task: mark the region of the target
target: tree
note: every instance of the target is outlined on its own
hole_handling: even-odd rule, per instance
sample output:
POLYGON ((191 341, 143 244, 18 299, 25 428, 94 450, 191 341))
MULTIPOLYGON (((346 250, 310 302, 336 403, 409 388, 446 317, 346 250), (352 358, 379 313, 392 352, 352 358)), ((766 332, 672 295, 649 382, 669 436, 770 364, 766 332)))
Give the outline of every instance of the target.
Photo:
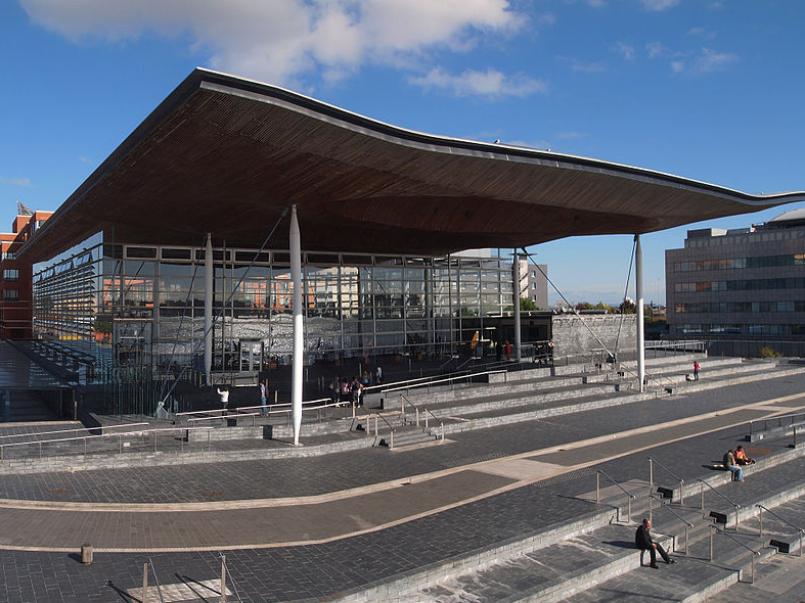
POLYGON ((535 302, 531 299, 527 297, 521 297, 520 302, 520 307, 521 311, 537 311, 538 308, 535 302))

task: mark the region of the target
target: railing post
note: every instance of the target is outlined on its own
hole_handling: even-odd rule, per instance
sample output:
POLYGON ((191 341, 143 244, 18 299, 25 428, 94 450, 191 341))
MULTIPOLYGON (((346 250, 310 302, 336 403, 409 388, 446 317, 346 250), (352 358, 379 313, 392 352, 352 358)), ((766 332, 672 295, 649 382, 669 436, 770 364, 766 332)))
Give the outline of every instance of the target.
POLYGON ((419 427, 420 425, 420 415, 419 408, 415 408, 415 413, 416 427, 419 427))
POLYGON ((762 543, 763 537, 763 507, 759 506, 759 537, 762 543))
POLYGON ((701 497, 700 508, 702 512, 703 517, 705 517, 705 513, 704 494, 704 486, 702 483, 700 486, 701 490, 700 495, 701 493, 701 497))
POLYGON ((600 475, 597 471, 596 474, 596 496, 595 500, 597 504, 600 503, 600 475))
POLYGON ((689 528, 687 524, 686 524, 684 528, 684 532, 685 546, 684 554, 687 556, 688 555, 689 545, 688 546, 689 540, 689 528))
POLYGON ((148 603, 148 564, 147 562, 143 564, 142 594, 141 597, 141 603, 148 603))
MULTIPOLYGON (((424 417, 425 423, 425 429, 427 430, 429 427, 429 419, 428 412, 426 412, 424 417)), ((1 454, 0 456, 0 460, 2 460, 1 454)))
POLYGON ((711 563, 714 559, 714 533, 716 528, 714 526, 710 526, 709 550, 709 560, 711 563))
POLYGON ((226 603, 227 599, 226 578, 226 559, 225 555, 221 555, 221 569, 220 592, 220 599, 221 603, 226 603))
POLYGON ((752 555, 751 564, 751 584, 754 584, 755 580, 755 572, 756 556, 753 551, 752 555))
POLYGON ((649 522, 653 522, 653 497, 649 494, 648 501, 648 516, 649 522))
POLYGON ((627 495, 627 523, 631 522, 631 515, 632 497, 631 495, 627 495))
POLYGON ((793 441, 794 449, 796 449, 798 444, 797 439, 797 427, 795 424, 793 431, 793 441))
POLYGON ((389 449, 392 450, 394 449, 394 431, 392 428, 390 431, 390 442, 389 449))
POLYGON ((444 442, 445 438, 444 427, 444 423, 442 422, 440 423, 441 441, 444 442))
MULTIPOLYGON (((653 459, 649 458, 649 498, 650 500, 653 493, 654 488, 653 483, 654 485, 654 479, 653 474, 654 476, 653 465, 653 459)), ((649 499, 649 506, 651 503, 649 499)))
POLYGON ((680 506, 684 506, 684 480, 680 480, 680 498, 679 502, 680 506))

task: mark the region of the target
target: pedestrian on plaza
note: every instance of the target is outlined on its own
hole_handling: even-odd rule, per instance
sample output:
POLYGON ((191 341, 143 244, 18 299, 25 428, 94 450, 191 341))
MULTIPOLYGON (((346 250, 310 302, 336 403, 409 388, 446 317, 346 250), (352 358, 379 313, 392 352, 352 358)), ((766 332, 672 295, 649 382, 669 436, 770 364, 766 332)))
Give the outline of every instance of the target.
POLYGON ((735 454, 735 460, 737 464, 742 466, 747 465, 755 464, 755 459, 749 458, 743 446, 739 445, 736 449, 735 454))
POLYGON ((261 416, 267 416, 268 410, 267 406, 268 384, 268 380, 262 381, 259 385, 260 389, 261 407, 261 416))
POLYGON ((379 364, 376 368, 375 373, 375 380, 376 384, 381 384, 383 379, 383 372, 382 368, 379 364))
POLYGON ((699 379, 699 374, 701 366, 697 359, 695 360, 693 364, 693 375, 694 381, 698 381, 699 379))
POLYGON ((229 397, 230 393, 228 389, 225 386, 224 389, 217 388, 217 392, 220 398, 220 402, 224 410, 226 410, 228 406, 229 397))
POLYGON ((658 551, 666 564, 672 564, 676 561, 670 557, 661 544, 654 542, 651 536, 651 532, 652 522, 647 518, 643 518, 641 525, 636 529, 635 540, 636 548, 640 549, 640 564, 642 568, 644 564, 643 560, 645 551, 650 551, 650 568, 658 569, 656 562, 656 554, 658 551))
POLYGON ((510 343, 507 339, 504 344, 504 352, 505 358, 507 362, 511 360, 512 350, 513 348, 511 343, 510 343))
POLYGON ((726 469, 732 473, 733 481, 743 482, 744 477, 743 470, 737 463, 735 457, 734 452, 731 448, 723 457, 723 463, 726 469))

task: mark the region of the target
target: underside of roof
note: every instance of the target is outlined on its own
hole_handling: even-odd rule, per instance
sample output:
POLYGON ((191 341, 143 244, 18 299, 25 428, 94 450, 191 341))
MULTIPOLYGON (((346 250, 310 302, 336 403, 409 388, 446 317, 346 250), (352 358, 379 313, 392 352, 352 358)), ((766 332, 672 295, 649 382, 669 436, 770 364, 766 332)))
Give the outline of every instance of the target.
MULTIPOLYGON (((286 207, 297 204, 304 248, 326 251, 397 253, 436 255, 467 248, 524 246, 573 235, 645 233, 707 219, 750 212, 789 202, 805 200, 805 192, 758 196, 644 169, 543 151, 433 136, 387 125, 282 89, 199 68, 193 71, 67 200, 21 251, 34 261, 47 259, 103 228, 108 238, 124 242, 201 245, 206 232, 231 247, 259 247, 286 207)), ((280 226, 268 245, 272 248, 288 248, 287 223, 280 226)))

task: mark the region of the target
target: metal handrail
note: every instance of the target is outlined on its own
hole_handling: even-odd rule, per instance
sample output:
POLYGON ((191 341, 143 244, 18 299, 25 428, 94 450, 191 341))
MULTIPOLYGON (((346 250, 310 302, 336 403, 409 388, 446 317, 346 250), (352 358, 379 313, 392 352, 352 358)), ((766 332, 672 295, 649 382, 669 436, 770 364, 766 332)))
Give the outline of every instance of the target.
MULTIPOLYGON (((156 570, 151 558, 149 556, 148 560, 148 564, 150 565, 154 578, 156 584, 157 590, 161 603, 164 603, 163 593, 162 595, 161 586, 157 574, 156 570)), ((145 593, 142 594, 145 596, 145 593)))
POLYGON ((668 511, 672 514, 678 519, 684 523, 690 528, 696 527, 690 522, 681 516, 672 509, 669 505, 665 504, 665 501, 661 498, 652 495, 648 497, 661 503, 661 507, 668 511))
MULTIPOLYGON (((596 498, 595 500, 596 504, 600 503, 600 475, 604 475, 608 479, 623 492, 627 495, 627 521, 631 521, 631 504, 632 500, 638 497, 627 490, 602 469, 598 469, 596 472, 596 498)), ((618 521, 620 518, 620 507, 617 507, 618 521)))
MULTIPOLYGON (((425 422, 425 430, 429 430, 428 419, 429 414, 434 420, 439 421, 440 427, 440 439, 444 442, 444 422, 438 417, 428 408, 423 408, 425 414, 424 418, 425 422)), ((416 426, 419 427, 419 418, 420 410, 418 406, 412 402, 411 402, 409 398, 403 394, 400 394, 401 402, 401 413, 404 421, 406 420, 403 406, 402 405, 402 400, 404 400, 416 410, 416 426)))
POLYGON ((775 512, 760 504, 755 505, 760 509, 759 514, 759 538, 763 540, 763 512, 764 510, 788 526, 798 531, 799 538, 799 544, 798 557, 803 557, 803 535, 805 535, 805 529, 788 521, 775 512))
POLYGON ((37 440, 25 442, 17 442, 6 444, 0 444, 0 462, 4 461, 4 449, 11 447, 29 446, 38 444, 40 447, 40 459, 42 455, 43 444, 48 444, 75 441, 85 441, 84 452, 86 455, 86 441, 102 438, 119 438, 121 443, 121 453, 123 436, 144 436, 152 433, 156 436, 158 432, 169 431, 177 431, 184 432, 200 430, 211 430, 215 427, 207 426, 200 426, 198 427, 182 427, 156 428, 148 430, 139 430, 126 432, 99 434, 47 440, 37 440))
POLYGON ((805 533, 805 528, 796 525, 791 523, 783 518, 773 511, 761 504, 756 504, 756 508, 757 507, 767 512, 775 517, 790 527, 794 528, 800 532, 805 533))
MULTIPOLYGON (((145 425, 150 425, 150 423, 144 422, 138 423, 128 423, 115 425, 92 427, 87 427, 68 429, 43 431, 24 433, 0 435, 0 439, 33 436, 49 435, 53 434, 84 431, 99 429, 105 430, 110 429, 115 429, 123 427, 133 427, 145 425)), ((87 434, 90 435, 98 435, 96 434, 87 434)))
POLYGON ((394 447, 394 436, 395 430, 394 428, 385 416, 379 413, 373 415, 375 419, 375 431, 374 435, 375 439, 375 444, 377 444, 377 439, 379 436, 378 419, 382 419, 384 423, 388 426, 390 434, 389 448, 391 451, 394 447))
POLYGON ((664 469, 675 478, 679 480, 680 484, 680 505, 684 504, 684 479, 663 463, 652 457, 648 457, 649 463, 650 477, 649 481, 650 485, 650 496, 653 489, 654 483, 654 477, 653 464, 655 463, 664 469))
POLYGON ((446 382, 451 382, 460 379, 465 379, 485 375, 505 373, 509 371, 503 370, 496 370, 492 371, 487 371, 475 373, 470 373, 465 375, 432 381, 426 383, 416 384, 409 386, 404 386, 381 390, 381 393, 387 393, 412 389, 446 382))
MULTIPOLYGON (((684 533, 685 549, 683 554, 688 555, 689 534, 688 530, 695 528, 694 524, 688 521, 675 512, 670 506, 664 503, 663 499, 656 497, 653 495, 649 495, 649 520, 653 522, 653 510, 651 501, 655 500, 659 502, 661 508, 667 510, 679 520, 685 524, 684 533)), ((676 550, 676 536, 672 535, 673 550, 676 550)))
POLYGON ((729 503, 736 509, 741 508, 741 505, 733 501, 728 497, 719 491, 714 487, 704 480, 699 478, 697 481, 704 485, 705 485, 718 495, 729 503))
POLYGON ((239 594, 235 581, 229 569, 225 554, 219 552, 218 554, 222 564, 222 579, 220 589, 221 587, 221 601, 226 601, 226 578, 228 578, 238 602, 243 601, 239 594))
POLYGON ((778 428, 783 427, 782 420, 791 418, 792 420, 787 427, 792 427, 795 423, 794 418, 799 417, 805 418, 805 412, 799 412, 797 413, 792 413, 780 415, 774 415, 761 419, 757 419, 749 421, 749 429, 750 435, 755 433, 754 426, 757 423, 763 423, 763 429, 758 431, 767 431, 769 421, 778 421, 778 428))
POLYGON ((713 535, 716 533, 726 536, 734 542, 752 553, 751 562, 751 582, 753 585, 755 578, 755 566, 756 558, 760 556, 761 553, 743 543, 728 533, 724 530, 720 529, 714 524, 709 524, 710 530, 710 540, 709 561, 714 562, 714 556, 713 535))

